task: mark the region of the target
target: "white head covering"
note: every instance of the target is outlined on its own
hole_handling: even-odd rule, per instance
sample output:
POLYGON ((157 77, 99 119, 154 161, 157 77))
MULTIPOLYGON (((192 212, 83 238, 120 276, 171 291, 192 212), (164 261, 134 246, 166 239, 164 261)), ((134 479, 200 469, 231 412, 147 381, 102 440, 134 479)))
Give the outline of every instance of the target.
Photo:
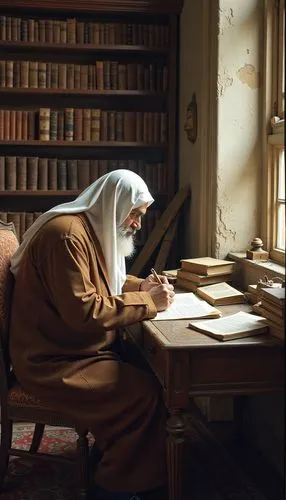
POLYGON ((84 212, 87 216, 100 243, 105 258, 112 295, 121 293, 122 287, 126 277, 125 258, 118 253, 117 244, 117 229, 124 221, 127 217, 130 211, 145 204, 149 205, 154 201, 143 179, 133 172, 128 170, 118 169, 101 177, 87 188, 73 201, 59 205, 42 214, 25 233, 23 241, 14 255, 11 260, 11 271, 16 276, 19 269, 21 259, 29 243, 34 236, 46 222, 59 215, 64 214, 74 214, 84 212))

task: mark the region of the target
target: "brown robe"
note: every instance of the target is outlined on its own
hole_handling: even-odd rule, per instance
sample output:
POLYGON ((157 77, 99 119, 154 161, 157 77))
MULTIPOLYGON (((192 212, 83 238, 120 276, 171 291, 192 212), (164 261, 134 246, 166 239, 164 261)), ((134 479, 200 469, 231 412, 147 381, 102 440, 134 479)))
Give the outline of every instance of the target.
POLYGON ((10 335, 10 352, 15 373, 21 384, 35 395, 52 402, 55 408, 63 409, 73 417, 86 424, 94 436, 103 457, 95 473, 95 480, 102 487, 116 491, 141 491, 162 485, 165 481, 165 413, 158 384, 152 375, 120 360, 113 349, 117 328, 154 317, 156 313, 156 307, 149 293, 139 291, 140 279, 128 276, 121 295, 111 296, 104 258, 98 241, 86 217, 82 215, 60 215, 45 224, 30 243, 23 257, 16 280, 12 305, 10 335))

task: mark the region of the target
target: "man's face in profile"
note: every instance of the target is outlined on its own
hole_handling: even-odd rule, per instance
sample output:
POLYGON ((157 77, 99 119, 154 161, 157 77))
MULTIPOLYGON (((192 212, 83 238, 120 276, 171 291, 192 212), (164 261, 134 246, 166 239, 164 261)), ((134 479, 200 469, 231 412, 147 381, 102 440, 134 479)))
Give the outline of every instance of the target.
POLYGON ((134 252, 135 248, 134 239, 136 232, 141 229, 142 218, 146 213, 148 204, 145 204, 132 210, 124 221, 122 225, 118 227, 117 234, 117 240, 119 252, 126 257, 131 256, 134 252))

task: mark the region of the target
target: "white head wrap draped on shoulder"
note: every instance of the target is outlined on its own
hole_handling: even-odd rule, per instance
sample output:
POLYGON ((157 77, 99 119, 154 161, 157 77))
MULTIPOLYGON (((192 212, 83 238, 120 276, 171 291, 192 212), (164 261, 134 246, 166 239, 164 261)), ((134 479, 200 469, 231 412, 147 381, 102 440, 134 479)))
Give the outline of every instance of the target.
POLYGON ((87 216, 100 243, 105 258, 110 284, 112 294, 117 294, 121 293, 122 286, 126 278, 125 258, 118 254, 117 245, 117 228, 124 222, 130 211, 145 204, 149 205, 154 201, 143 179, 135 173, 129 170, 119 169, 105 175, 101 177, 87 188, 73 201, 59 205, 42 214, 25 233, 23 241, 14 255, 11 260, 11 271, 16 277, 22 257, 29 243, 34 236, 46 222, 59 215, 66 214, 74 214, 84 212, 87 216))

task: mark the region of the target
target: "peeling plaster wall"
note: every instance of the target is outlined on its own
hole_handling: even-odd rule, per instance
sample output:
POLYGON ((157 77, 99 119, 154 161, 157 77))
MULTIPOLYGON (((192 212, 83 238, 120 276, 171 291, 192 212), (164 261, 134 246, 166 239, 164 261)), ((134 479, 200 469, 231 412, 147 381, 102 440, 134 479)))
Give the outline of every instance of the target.
POLYGON ((218 64, 218 75, 217 86, 218 110, 217 205, 216 209, 215 240, 216 256, 225 257, 230 250, 245 250, 253 238, 259 234, 258 227, 259 177, 260 172, 259 125, 261 95, 261 61, 260 52, 262 44, 261 40, 262 10, 263 4, 262 0, 241 0, 237 2, 230 0, 220 0, 219 19, 218 64))

